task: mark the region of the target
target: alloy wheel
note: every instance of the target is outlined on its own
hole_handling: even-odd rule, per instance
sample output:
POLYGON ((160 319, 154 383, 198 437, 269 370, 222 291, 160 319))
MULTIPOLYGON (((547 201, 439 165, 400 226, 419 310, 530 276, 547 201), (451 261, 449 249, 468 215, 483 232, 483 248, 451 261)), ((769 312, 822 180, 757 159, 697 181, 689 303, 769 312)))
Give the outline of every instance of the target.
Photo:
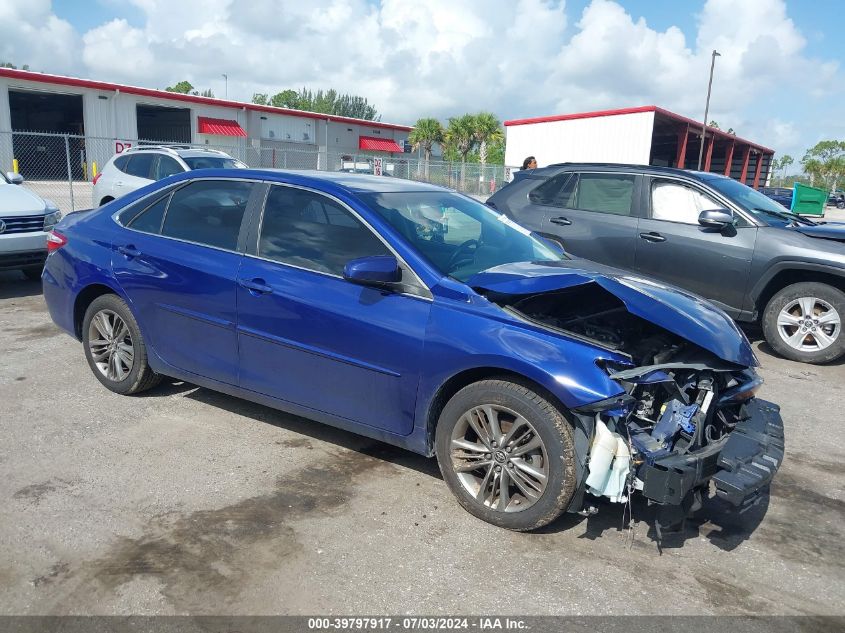
POLYGON ((452 467, 461 485, 476 501, 497 511, 518 512, 528 509, 539 500, 546 488, 549 476, 549 460, 545 445, 534 427, 524 417, 505 407, 494 405, 481 405, 466 411, 458 420, 451 435, 450 452, 452 467))
POLYGON ((819 298, 811 297, 801 297, 787 303, 778 314, 777 323, 778 332, 783 340, 794 349, 805 352, 811 352, 823 350, 831 346, 840 334, 841 326, 841 317, 835 308, 828 302, 819 298))
POLYGON ((94 363, 103 376, 114 382, 122 382, 133 369, 135 351, 129 327, 118 314, 113 311, 105 309, 96 313, 91 320, 89 327, 88 346, 94 363))

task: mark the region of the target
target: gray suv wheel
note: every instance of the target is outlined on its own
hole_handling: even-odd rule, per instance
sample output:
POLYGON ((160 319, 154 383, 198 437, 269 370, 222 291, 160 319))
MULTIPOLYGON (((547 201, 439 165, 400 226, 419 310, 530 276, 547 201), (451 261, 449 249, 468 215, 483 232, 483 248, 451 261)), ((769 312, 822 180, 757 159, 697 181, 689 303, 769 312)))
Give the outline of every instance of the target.
POLYGON ((784 357, 801 362, 814 363, 824 363, 837 359, 845 353, 845 335, 841 332, 845 319, 845 293, 827 284, 811 282, 803 282, 787 286, 774 295, 765 308, 762 322, 765 338, 772 348, 784 357))

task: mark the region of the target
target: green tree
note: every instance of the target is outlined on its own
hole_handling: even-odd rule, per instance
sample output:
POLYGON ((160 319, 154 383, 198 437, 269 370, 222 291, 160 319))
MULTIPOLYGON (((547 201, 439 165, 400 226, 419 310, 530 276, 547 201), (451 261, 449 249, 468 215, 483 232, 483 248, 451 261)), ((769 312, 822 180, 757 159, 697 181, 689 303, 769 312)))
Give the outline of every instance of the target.
POLYGON ((211 89, 207 89, 200 92, 200 96, 211 98, 212 98, 216 97, 211 89))
POLYGON ((475 143, 475 117, 469 113, 458 117, 451 117, 444 136, 444 140, 448 148, 454 151, 460 156, 461 162, 461 175, 460 180, 462 189, 465 182, 465 172, 467 156, 474 147, 475 143))
POLYGON ((415 124, 413 129, 409 135, 409 140, 415 149, 422 148, 425 162, 425 177, 429 178, 429 164, 434 143, 442 143, 444 139, 444 130, 442 124, 436 118, 419 118, 415 124))
POLYGON ((166 87, 165 90, 169 92, 179 93, 184 94, 197 94, 192 84, 186 80, 183 80, 171 86, 166 87))
MULTIPOLYGON (((9 62, 2 61, 4 62, 0 62, 0 67, 5 68, 13 69, 17 69, 17 66, 9 62)), ((26 71, 30 70, 30 69, 29 65, 25 64, 20 69, 26 71)))
POLYGON ((252 104, 265 105, 269 105, 269 97, 267 93, 254 93, 252 99, 252 104))
POLYGON ((709 127, 717 129, 720 129, 719 125, 715 120, 711 120, 709 124, 708 125, 709 127))
POLYGON ((488 112, 481 112, 473 115, 474 138, 478 146, 479 160, 483 168, 488 161, 488 147, 490 143, 497 142, 503 139, 504 135, 502 130, 501 123, 496 116, 488 112))
MULTIPOLYGON (((304 87, 299 91, 288 89, 275 94, 269 98, 269 105, 286 108, 368 120, 379 121, 380 117, 375 106, 371 105, 366 98, 356 95, 338 93, 335 89, 321 90, 314 92, 304 87)), ((266 95, 257 93, 254 98, 268 97, 266 95)))
POLYGON ((821 181, 822 185, 830 190, 835 189, 837 184, 845 175, 845 142, 832 140, 819 141, 814 147, 808 149, 801 161, 804 172, 811 176, 811 182, 815 184, 817 179, 821 181))
MULTIPOLYGON (((779 172, 784 170, 788 167, 794 163, 794 159, 789 155, 785 154, 779 158, 774 159, 772 162, 772 171, 775 175, 779 172)), ((782 175, 781 178, 782 181, 782 175)))

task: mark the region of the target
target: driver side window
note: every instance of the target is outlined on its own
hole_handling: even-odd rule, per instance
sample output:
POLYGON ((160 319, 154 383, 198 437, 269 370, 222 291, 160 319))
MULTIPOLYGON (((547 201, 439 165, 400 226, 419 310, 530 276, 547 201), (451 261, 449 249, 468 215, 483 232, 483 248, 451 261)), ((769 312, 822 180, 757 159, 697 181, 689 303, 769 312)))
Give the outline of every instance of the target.
POLYGON ((297 188, 273 185, 266 200, 261 227, 258 248, 258 256, 313 271, 342 276, 345 264, 350 260, 367 256, 391 255, 390 251, 372 231, 345 208, 333 200, 317 193, 297 188))
POLYGON ((721 208, 723 205, 704 193, 688 185, 678 182, 663 180, 653 180, 651 187, 651 219, 696 225, 701 211, 721 208))

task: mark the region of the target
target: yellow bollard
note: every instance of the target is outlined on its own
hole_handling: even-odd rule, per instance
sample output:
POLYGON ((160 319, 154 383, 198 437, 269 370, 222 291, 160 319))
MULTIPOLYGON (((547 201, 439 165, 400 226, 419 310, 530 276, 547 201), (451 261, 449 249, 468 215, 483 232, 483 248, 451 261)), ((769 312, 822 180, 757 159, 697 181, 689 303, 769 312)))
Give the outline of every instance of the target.
POLYGON ((96 161, 92 161, 92 178, 96 178, 98 173, 97 165, 96 161))
POLYGON ((19 166, 18 159, 13 159, 12 164, 13 172, 17 174, 18 172, 19 174, 19 166))

